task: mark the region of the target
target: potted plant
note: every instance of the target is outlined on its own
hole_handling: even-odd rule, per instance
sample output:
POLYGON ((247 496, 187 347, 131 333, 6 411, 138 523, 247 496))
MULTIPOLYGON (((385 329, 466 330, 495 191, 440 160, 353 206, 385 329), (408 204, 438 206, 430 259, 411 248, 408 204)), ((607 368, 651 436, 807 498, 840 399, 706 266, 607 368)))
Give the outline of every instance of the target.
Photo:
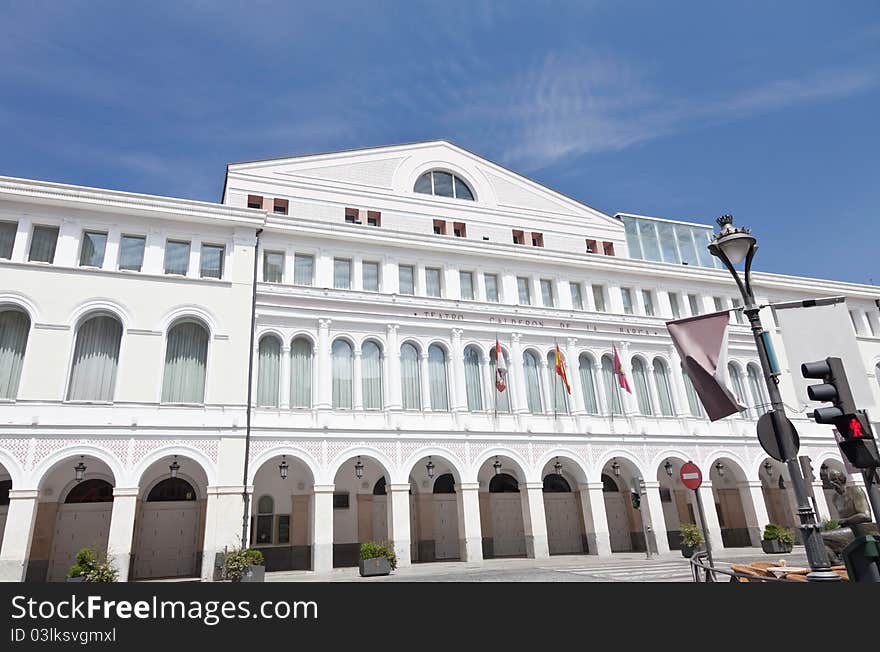
POLYGON ((699 529, 695 524, 689 523, 681 523, 680 528, 680 548, 682 555, 686 558, 691 558, 694 552, 704 541, 704 539, 699 529))
POLYGON ((226 553, 223 563, 223 577, 233 582, 263 582, 265 577, 265 564, 264 557, 261 551, 253 549, 238 549, 226 553))
POLYGON ((829 519, 823 520, 821 524, 821 530, 826 531, 838 529, 840 526, 838 519, 830 518, 829 519))
POLYGON ((359 569, 361 577, 387 575, 392 571, 396 569, 397 564, 395 552, 386 545, 371 541, 362 544, 360 550, 360 556, 359 569))
POLYGON ((789 553, 792 551, 794 540, 793 532, 789 529, 780 525, 771 523, 766 525, 762 539, 762 548, 765 553, 772 554, 789 553))
POLYGON ((75 563, 71 568, 67 577, 67 582, 81 582, 108 583, 117 581, 118 571, 105 555, 100 555, 93 549, 88 547, 80 550, 77 554, 75 563))

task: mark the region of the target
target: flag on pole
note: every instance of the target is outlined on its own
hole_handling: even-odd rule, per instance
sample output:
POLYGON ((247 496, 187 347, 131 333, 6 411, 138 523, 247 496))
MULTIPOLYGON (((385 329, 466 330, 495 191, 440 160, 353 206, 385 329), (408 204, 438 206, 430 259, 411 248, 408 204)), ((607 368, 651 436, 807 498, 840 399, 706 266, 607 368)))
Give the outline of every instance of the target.
POLYGON ((506 383, 507 367, 505 358, 499 342, 496 336, 495 351, 496 356, 495 373, 495 386, 498 392, 503 392, 506 388, 506 383))
POLYGON ((710 420, 715 421, 746 409, 745 406, 740 405, 736 396, 729 386, 727 358, 729 311, 723 311, 667 322, 667 327, 675 347, 681 357, 683 369, 687 374, 710 420))
POLYGON ((620 387, 632 395, 632 390, 629 384, 622 366, 621 361, 615 346, 612 343, 614 373, 620 387))
POLYGON ((567 375, 563 357, 557 343, 555 350, 555 373, 560 376, 564 384, 566 390, 569 395, 571 394, 571 390, 567 375))

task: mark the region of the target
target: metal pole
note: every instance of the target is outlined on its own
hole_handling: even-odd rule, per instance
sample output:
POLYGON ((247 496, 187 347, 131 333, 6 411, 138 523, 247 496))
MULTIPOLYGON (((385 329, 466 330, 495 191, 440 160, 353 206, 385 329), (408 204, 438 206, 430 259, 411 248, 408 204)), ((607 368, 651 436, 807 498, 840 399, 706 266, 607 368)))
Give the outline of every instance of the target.
POLYGON ((639 507, 638 509, 639 513, 646 545, 646 559, 652 559, 651 542, 649 535, 644 511, 642 508, 642 495, 646 496, 646 492, 642 492, 643 479, 641 477, 637 477, 635 484, 636 494, 639 498, 639 507))
POLYGON ((709 535, 704 508, 699 489, 693 491, 694 492, 697 504, 698 513, 703 531, 704 540, 706 545, 707 558, 710 566, 714 568, 714 562, 712 548, 709 535))
POLYGON ((243 488, 242 492, 243 508, 241 544, 242 550, 248 546, 249 515, 249 496, 247 488, 248 480, 250 443, 251 435, 252 396, 255 328, 257 291, 257 279, 260 237, 263 229, 261 228, 256 230, 256 238, 254 250, 254 262, 253 269, 251 315, 247 384, 246 427, 243 472, 243 488))
POLYGON ((866 488, 866 492, 874 515, 874 519, 875 523, 880 523, 880 487, 877 486, 880 482, 877 470, 873 469, 864 469, 862 473, 866 488))

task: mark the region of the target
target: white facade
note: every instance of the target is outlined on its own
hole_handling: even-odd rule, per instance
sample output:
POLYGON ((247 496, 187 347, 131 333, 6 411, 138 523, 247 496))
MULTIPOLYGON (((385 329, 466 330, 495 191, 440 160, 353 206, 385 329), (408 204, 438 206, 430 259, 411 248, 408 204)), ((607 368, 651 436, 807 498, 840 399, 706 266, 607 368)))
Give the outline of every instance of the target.
MULTIPOLYGON (((392 541, 401 563, 456 558, 474 561, 486 555, 611 554, 644 546, 642 516, 659 551, 667 551, 681 520, 693 520, 691 500, 676 480, 681 462, 691 459, 704 470, 708 526, 717 545, 756 545, 767 521, 793 521, 785 469, 767 460, 755 437, 755 421, 765 407, 751 331, 733 320, 729 355, 750 412, 710 424, 690 398, 664 322, 672 317, 734 306, 735 288, 725 270, 631 258, 623 223, 444 141, 229 165, 222 206, 0 177, 0 231, 0 326, 11 376, 15 374, 14 328, 27 331, 19 381, 0 404, 0 480, 12 481, 0 558, 4 579, 60 579, 84 544, 107 548, 126 578, 213 574, 215 552, 240 544, 253 263, 256 230, 263 229, 259 247, 251 438, 248 465, 252 545, 263 548, 269 569, 313 568, 356 563, 359 541, 392 541), (615 345, 635 394, 616 399, 601 363, 615 345), (494 391, 493 353, 496 337, 509 360, 508 391, 494 391), (565 358, 572 394, 564 394, 551 360, 557 344, 565 358), (640 512, 632 509, 628 493, 636 476, 647 484, 640 512), (43 262, 52 235, 38 226, 59 227, 52 263, 43 262), (141 271, 119 270, 137 257, 140 236, 145 237, 141 271), (13 233, 8 259, 4 257, 2 233, 13 233), (75 482, 74 465, 86 464, 85 481, 75 482), (282 459, 290 466, 286 480, 278 472, 282 459), (176 459, 178 480, 171 481, 169 467, 176 459)), ((758 273, 753 280, 761 303, 845 294, 879 406, 880 326, 876 287, 758 273)), ((842 465, 829 431, 793 412, 802 450, 815 464, 842 465)), ((788 405, 800 409, 786 372, 781 390, 788 405)), ((818 511, 831 514, 818 481, 818 511)), ((764 325, 773 330, 772 314, 763 310, 764 325)))

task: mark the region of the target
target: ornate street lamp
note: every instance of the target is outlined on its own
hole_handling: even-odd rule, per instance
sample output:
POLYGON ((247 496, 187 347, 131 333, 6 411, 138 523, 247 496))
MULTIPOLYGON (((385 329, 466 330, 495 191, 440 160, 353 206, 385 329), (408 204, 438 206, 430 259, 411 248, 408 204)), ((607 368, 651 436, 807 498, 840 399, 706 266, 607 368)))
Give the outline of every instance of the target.
POLYGON ((282 460, 279 465, 279 469, 280 475, 283 480, 287 479, 289 471, 289 465, 286 459, 286 455, 282 455, 282 460))
POLYGON ((426 465, 427 474, 429 478, 433 478, 435 474, 435 466, 432 460, 430 455, 429 459, 426 465))
POLYGON ((363 477, 364 467, 363 463, 361 461, 360 456, 358 456, 355 466, 355 473, 357 478, 360 479, 363 477))
MULTIPOLYGON (((780 391, 778 386, 780 371, 776 366, 775 355, 767 332, 763 328, 751 283, 751 265, 758 246, 756 239, 747 228, 734 227, 732 215, 723 215, 716 220, 721 230, 714 235, 708 247, 710 253, 720 259, 734 278, 743 300, 743 312, 748 319, 755 341, 771 406, 769 413, 773 429, 780 436, 787 436, 789 427, 780 391), (744 261, 742 278, 735 267, 744 261)), ((810 580, 840 581, 840 577, 830 569, 828 557, 816 519, 815 513, 809 501, 803 474, 795 454, 790 454, 790 458, 785 460, 788 467, 797 504, 798 519, 811 572, 807 575, 810 580)))
POLYGON ((827 464, 823 463, 820 467, 820 479, 823 483, 823 485, 827 485, 829 477, 829 468, 827 464))
POLYGON ((672 469, 673 467, 670 461, 667 459, 664 464, 664 468, 666 472, 666 474, 670 477, 672 477, 673 473, 672 469))
POLYGON ((723 477, 725 472, 725 468, 723 464, 719 460, 714 466, 715 469, 719 477, 723 477))
POLYGON ((75 481, 78 483, 82 481, 84 477, 87 467, 84 463, 84 456, 80 456, 80 460, 74 468, 75 472, 75 481))
POLYGON ((171 478, 177 478, 180 465, 177 460, 177 456, 175 455, 173 460, 171 464, 169 465, 170 475, 171 478))
POLYGON ((554 466, 554 468, 556 475, 562 475, 563 466, 562 465, 559 461, 557 456, 554 466))
POLYGON ((615 457, 612 462, 611 468, 615 477, 619 477, 620 475, 620 465, 618 461, 617 461, 615 457))
POLYGON ((494 471, 495 475, 500 475, 502 472, 502 464, 498 459, 496 456, 496 458, 492 466, 493 466, 494 471))
POLYGON ((773 473, 773 466, 769 461, 765 461, 763 465, 763 467, 769 477, 772 477, 773 473))

